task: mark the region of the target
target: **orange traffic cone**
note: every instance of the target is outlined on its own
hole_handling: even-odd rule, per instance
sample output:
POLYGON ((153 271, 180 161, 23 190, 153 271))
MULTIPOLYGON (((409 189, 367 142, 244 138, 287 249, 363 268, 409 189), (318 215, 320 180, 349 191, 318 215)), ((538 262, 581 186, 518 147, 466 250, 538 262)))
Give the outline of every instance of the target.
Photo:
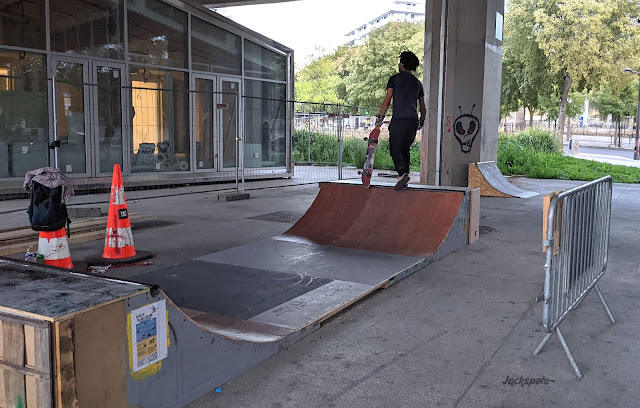
POLYGON ((67 242, 66 231, 64 227, 59 230, 51 232, 41 231, 39 234, 38 253, 43 255, 45 264, 69 269, 73 268, 73 264, 70 255, 69 247, 67 242))
POLYGON ((122 259, 134 257, 136 255, 128 212, 125 197, 120 165, 116 163, 114 166, 111 191, 110 204, 108 215, 104 250, 102 258, 111 259, 122 259))

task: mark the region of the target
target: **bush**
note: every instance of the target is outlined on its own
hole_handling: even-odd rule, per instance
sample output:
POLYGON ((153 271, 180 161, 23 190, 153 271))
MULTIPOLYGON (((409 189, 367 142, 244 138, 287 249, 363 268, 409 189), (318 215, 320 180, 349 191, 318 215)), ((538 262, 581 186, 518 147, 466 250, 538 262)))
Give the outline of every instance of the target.
MULTIPOLYGON (((296 131, 294 135, 294 162, 307 162, 309 158, 309 142, 311 143, 310 156, 311 162, 318 165, 333 165, 337 164, 338 152, 338 143, 335 135, 316 132, 296 131)), ((343 165, 359 168, 363 167, 366 156, 367 142, 360 138, 345 138, 343 145, 343 165)), ((381 170, 393 170, 394 166, 390 156, 389 143, 388 139, 380 139, 376 153, 375 163, 374 168, 381 170)), ((420 166, 420 142, 415 142, 410 149, 412 170, 419 170, 420 166)))
POLYGON ((497 164, 501 172, 506 175, 519 175, 533 178, 590 181, 610 174, 614 182, 629 183, 640 183, 640 169, 636 168, 586 160, 563 155, 558 149, 558 143, 555 139, 553 133, 539 130, 531 130, 527 132, 520 132, 512 136, 500 134, 498 140, 498 159, 497 164))

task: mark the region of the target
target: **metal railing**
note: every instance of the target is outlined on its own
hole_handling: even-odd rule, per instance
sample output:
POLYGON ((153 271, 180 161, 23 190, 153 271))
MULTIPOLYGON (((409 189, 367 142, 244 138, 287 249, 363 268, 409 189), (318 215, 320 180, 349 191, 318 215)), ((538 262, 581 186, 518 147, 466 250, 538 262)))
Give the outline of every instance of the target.
POLYGON ((602 178, 553 196, 550 203, 546 220, 546 234, 543 244, 546 249, 543 319, 543 327, 547 333, 534 352, 536 356, 552 336, 556 332, 575 374, 581 379, 581 374, 561 332, 559 326, 571 311, 577 308, 593 288, 596 292, 611 322, 616 323, 597 283, 606 271, 608 256, 612 198, 612 181, 610 175, 602 178))

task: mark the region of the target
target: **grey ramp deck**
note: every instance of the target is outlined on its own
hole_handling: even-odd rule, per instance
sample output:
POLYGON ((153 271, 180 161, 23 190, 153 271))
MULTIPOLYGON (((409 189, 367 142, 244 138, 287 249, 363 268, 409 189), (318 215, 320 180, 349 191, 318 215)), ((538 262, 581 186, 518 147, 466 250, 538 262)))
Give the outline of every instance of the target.
POLYGON ((296 274, 195 260, 193 261, 134 276, 135 280, 149 284, 157 284, 178 307, 239 319, 248 319, 326 284, 332 280, 301 274, 296 274))
POLYGON ((478 168, 482 175, 489 184, 501 193, 519 198, 531 198, 540 194, 536 192, 523 190, 517 187, 508 181, 500 171, 494 161, 489 162, 481 162, 477 163, 478 168))
POLYGON ((121 281, 100 278, 42 266, 31 263, 0 259, 0 310, 49 321, 58 321, 82 311, 119 300, 140 293, 148 292, 149 288, 144 285, 121 281))
POLYGON ((370 251, 312 244, 284 237, 268 238, 198 258, 202 261, 246 267, 252 267, 259 263, 261 269, 313 276, 321 278, 346 281, 375 286, 382 284, 398 273, 402 272, 422 262, 422 258, 388 254, 370 251))

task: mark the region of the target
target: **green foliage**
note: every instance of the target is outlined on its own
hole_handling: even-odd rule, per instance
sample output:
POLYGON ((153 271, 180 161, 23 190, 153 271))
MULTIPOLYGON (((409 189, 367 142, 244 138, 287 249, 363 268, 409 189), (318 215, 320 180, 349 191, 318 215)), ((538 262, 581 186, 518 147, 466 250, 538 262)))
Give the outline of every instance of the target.
POLYGON ((602 163, 565 156, 558 151, 553 133, 536 130, 527 132, 521 132, 511 136, 499 135, 498 148, 498 167, 504 175, 519 175, 534 178, 590 181, 610 174, 614 182, 627 183, 640 183, 640 169, 631 167, 602 163))
POLYGON ((636 112, 638 86, 637 81, 629 83, 621 92, 614 92, 613 87, 608 83, 604 83, 597 91, 593 92, 594 97, 594 104, 600 112, 601 116, 605 117, 610 114, 615 122, 620 122, 623 117, 634 116, 636 112))
POLYGON ((418 78, 422 78, 422 66, 424 51, 424 23, 392 22, 372 32, 364 45, 351 50, 347 63, 347 70, 349 75, 344 78, 348 104, 360 106, 379 106, 384 98, 386 91, 386 85, 390 76, 398 73, 398 66, 399 56, 402 51, 409 50, 415 53, 421 62, 416 73, 418 78))
POLYGON ((561 79, 552 68, 547 57, 538 44, 534 35, 537 23, 534 17, 534 12, 542 6, 540 1, 534 0, 512 0, 509 4, 509 10, 505 17, 505 37, 504 41, 501 110, 503 116, 507 113, 518 110, 522 105, 532 111, 540 109, 543 100, 549 100, 559 87, 561 79))
POLYGON ((295 98, 299 101, 322 103, 341 103, 345 102, 339 97, 339 86, 341 79, 336 70, 336 57, 333 55, 329 55, 314 60, 306 67, 296 74, 295 98))
MULTIPOLYGON (((294 137, 294 162, 307 162, 310 154, 311 162, 316 165, 336 165, 338 154, 338 143, 335 135, 315 132, 296 131, 294 137), (309 151, 309 141, 312 145, 309 151)), ((359 168, 363 168, 366 155, 367 142, 360 138, 345 138, 343 145, 343 165, 359 168)), ((380 139, 376 153, 374 168, 378 170, 394 170, 394 166, 390 156, 389 141, 385 139, 380 139)), ((420 170, 420 143, 416 142, 411 146, 410 153, 411 156, 410 163, 411 170, 420 170)))

